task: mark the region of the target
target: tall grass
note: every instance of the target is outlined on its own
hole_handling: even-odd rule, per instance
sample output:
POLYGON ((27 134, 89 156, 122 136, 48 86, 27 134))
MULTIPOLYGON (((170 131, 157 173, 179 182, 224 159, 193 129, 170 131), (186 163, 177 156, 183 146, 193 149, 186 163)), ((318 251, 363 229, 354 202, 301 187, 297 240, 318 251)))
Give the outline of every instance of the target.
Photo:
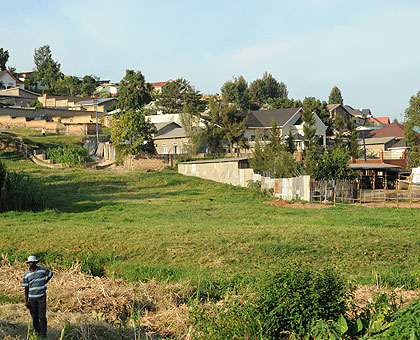
POLYGON ((21 210, 38 211, 43 210, 45 206, 45 201, 40 188, 29 174, 22 173, 8 172, 4 163, 0 161, 0 211, 2 212, 12 210, 23 211, 21 210))
POLYGON ((67 146, 69 147, 65 147, 51 148, 47 149, 46 156, 49 159, 53 160, 54 163, 67 163, 71 167, 81 167, 85 166, 88 158, 88 153, 86 149, 82 147, 77 146, 73 147, 67 146))

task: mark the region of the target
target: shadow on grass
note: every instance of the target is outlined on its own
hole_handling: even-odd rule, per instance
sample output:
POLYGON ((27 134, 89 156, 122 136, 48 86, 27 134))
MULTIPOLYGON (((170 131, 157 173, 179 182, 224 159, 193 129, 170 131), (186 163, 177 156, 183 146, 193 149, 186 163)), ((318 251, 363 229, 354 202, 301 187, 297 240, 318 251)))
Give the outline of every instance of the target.
POLYGON ((10 151, 6 152, 1 152, 0 155, 0 160, 15 161, 19 161, 24 159, 24 157, 21 153, 13 151, 10 151))
POLYGON ((130 187, 128 182, 122 180, 100 181, 92 181, 76 183, 74 182, 60 183, 59 178, 50 177, 51 183, 44 183, 44 192, 47 202, 47 207, 53 209, 63 212, 68 212, 72 213, 93 211, 106 206, 111 206, 124 203, 127 204, 141 204, 145 201, 153 199, 160 199, 168 197, 175 197, 181 195, 196 196, 201 194, 200 189, 188 189, 168 191, 168 185, 158 185, 135 187, 130 187))

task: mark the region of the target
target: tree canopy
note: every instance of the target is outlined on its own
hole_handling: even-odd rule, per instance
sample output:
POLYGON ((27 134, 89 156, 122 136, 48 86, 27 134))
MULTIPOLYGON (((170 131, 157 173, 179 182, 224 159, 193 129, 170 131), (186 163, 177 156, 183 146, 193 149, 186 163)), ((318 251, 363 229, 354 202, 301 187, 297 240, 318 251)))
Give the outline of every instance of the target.
POLYGON ((248 84, 242 75, 237 78, 233 78, 233 81, 229 81, 225 82, 221 88, 222 100, 229 103, 233 103, 237 105, 239 110, 245 111, 249 109, 250 102, 250 98, 248 84))
POLYGON ((6 69, 6 64, 9 58, 9 54, 8 50, 4 50, 3 48, 0 48, 0 71, 5 71, 6 69))
POLYGON ((328 103, 329 104, 339 104, 343 105, 343 100, 342 96, 341 91, 337 86, 334 86, 331 91, 329 96, 328 103))
POLYGON ((412 96, 409 101, 409 106, 405 111, 404 134, 405 139, 410 149, 408 160, 411 168, 420 166, 420 139, 417 131, 420 131, 420 90, 416 95, 412 96))
POLYGON ((54 83, 60 78, 62 78, 62 74, 60 70, 60 64, 53 59, 51 51, 49 45, 44 45, 34 51, 34 59, 35 69, 33 77, 35 81, 39 81, 46 85, 51 89, 54 87, 54 83))
POLYGON ((252 82, 249 87, 249 91, 251 102, 259 107, 266 103, 269 99, 282 98, 288 98, 288 93, 287 86, 282 82, 278 82, 270 73, 266 72, 263 75, 262 79, 257 79, 252 82))
POLYGON ((198 113, 202 112, 205 108, 205 104, 199 91, 195 90, 185 78, 179 78, 174 81, 172 81, 164 85, 159 93, 156 94, 156 106, 161 109, 163 114, 178 114, 183 112, 185 105, 192 106, 194 111, 198 113))
POLYGON ((118 90, 118 107, 121 111, 132 110, 138 110, 151 101, 151 86, 145 82, 145 79, 141 72, 127 69, 126 74, 120 83, 120 86, 118 90))

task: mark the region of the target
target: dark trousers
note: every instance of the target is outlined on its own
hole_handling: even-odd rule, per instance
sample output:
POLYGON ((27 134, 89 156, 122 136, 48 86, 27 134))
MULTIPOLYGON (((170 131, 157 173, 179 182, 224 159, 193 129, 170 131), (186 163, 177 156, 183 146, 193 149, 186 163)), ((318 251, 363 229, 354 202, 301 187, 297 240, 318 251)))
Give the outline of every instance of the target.
POLYGON ((46 306, 46 295, 35 299, 29 298, 30 309, 30 313, 33 321, 33 326, 37 335, 46 338, 47 332, 46 306))

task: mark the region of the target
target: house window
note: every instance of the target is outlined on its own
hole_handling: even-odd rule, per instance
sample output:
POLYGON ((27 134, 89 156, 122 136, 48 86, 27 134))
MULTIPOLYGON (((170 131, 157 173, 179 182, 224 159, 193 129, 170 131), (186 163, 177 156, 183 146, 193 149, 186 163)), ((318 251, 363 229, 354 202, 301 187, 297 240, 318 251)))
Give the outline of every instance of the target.
POLYGON ((176 154, 178 153, 178 147, 179 146, 175 145, 173 147, 173 153, 176 154))
POLYGON ((168 154, 168 148, 166 143, 163 143, 162 146, 162 153, 164 154, 168 154))
POLYGON ((187 144, 183 144, 182 152, 183 154, 187 154, 188 153, 187 144))

